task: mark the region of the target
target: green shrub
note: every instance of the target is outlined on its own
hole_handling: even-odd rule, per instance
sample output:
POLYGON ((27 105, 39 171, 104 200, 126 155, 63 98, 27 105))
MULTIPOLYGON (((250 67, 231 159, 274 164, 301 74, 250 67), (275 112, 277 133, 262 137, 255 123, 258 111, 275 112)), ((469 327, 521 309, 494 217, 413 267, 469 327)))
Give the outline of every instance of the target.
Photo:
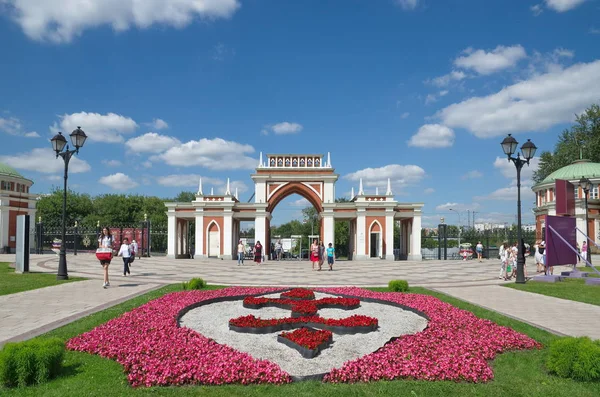
POLYGON ((36 339, 28 341, 16 343, 7 343, 0 352, 0 383, 6 387, 25 386, 33 384, 41 384, 58 375, 60 372, 64 355, 64 343, 59 338, 51 338, 47 339, 36 339))
POLYGON ((183 289, 195 290, 204 288, 206 286, 206 282, 201 278, 193 278, 187 282, 187 286, 183 289))
POLYGON ((391 280, 388 285, 388 289, 394 292, 406 292, 409 290, 409 286, 407 281, 403 280, 391 280))
POLYGON ((589 381, 600 380, 600 340, 593 341, 587 337, 574 338, 568 337, 559 339, 551 343, 549 347, 549 353, 547 358, 546 365, 549 371, 561 377, 570 378, 583 381, 589 381))

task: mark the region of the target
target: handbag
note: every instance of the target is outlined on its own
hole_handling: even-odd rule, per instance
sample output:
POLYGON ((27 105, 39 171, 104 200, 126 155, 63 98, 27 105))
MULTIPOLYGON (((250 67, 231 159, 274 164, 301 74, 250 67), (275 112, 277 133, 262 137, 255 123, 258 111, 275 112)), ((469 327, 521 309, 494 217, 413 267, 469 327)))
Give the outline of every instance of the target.
POLYGON ((98 260, 103 261, 108 261, 112 260, 113 252, 112 248, 98 248, 96 251, 96 256, 98 260))

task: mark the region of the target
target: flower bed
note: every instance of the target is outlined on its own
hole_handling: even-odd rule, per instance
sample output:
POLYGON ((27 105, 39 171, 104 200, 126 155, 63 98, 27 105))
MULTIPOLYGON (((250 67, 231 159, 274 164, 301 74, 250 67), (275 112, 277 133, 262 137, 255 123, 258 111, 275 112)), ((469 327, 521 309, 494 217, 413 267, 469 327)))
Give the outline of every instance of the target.
POLYGON ((325 330, 316 330, 308 327, 304 327, 291 332, 284 332, 278 335, 277 341, 285 344, 289 347, 296 349, 304 358, 313 358, 318 355, 320 351, 328 347, 332 341, 332 332, 325 330))
POLYGON ((360 304, 360 300, 355 298, 330 297, 317 300, 305 299, 298 298, 294 299, 284 298, 270 298, 249 296, 243 299, 243 307, 253 309, 260 309, 264 307, 276 307, 284 309, 290 309, 292 312, 292 317, 317 316, 317 311, 322 308, 336 308, 346 310, 352 310, 358 308, 360 304))
POLYGON ((361 315, 355 315, 341 319, 327 319, 316 316, 304 317, 292 317, 273 319, 264 319, 258 318, 253 315, 248 315, 229 320, 229 329, 239 332, 254 333, 269 333, 303 327, 305 325, 310 327, 328 330, 338 334, 368 333, 376 330, 378 326, 378 319, 361 315))
MULTIPOLYGON (((178 327, 178 317, 191 308, 214 301, 240 299, 245 296, 272 293, 282 289, 233 287, 214 291, 189 291, 169 294, 139 307, 67 342, 67 349, 95 354, 115 360, 122 365, 131 385, 140 386, 199 384, 216 385, 234 383, 244 384, 263 383, 280 384, 290 382, 290 376, 277 365, 267 360, 259 360, 207 338, 192 330, 178 327)), ((328 288, 320 292, 357 297, 405 307, 424 313, 430 320, 427 329, 417 334, 403 336, 388 343, 375 352, 347 362, 340 368, 333 369, 323 380, 327 382, 363 382, 404 378, 426 380, 445 380, 479 382, 490 381, 494 376, 488 362, 498 354, 510 350, 540 348, 539 344, 532 339, 513 330, 479 318, 467 311, 461 310, 430 296, 414 294, 373 292, 357 288, 328 288)), ((264 320, 246 316, 243 325, 263 326, 277 320, 264 320)), ((329 329, 325 324, 309 323, 317 328, 329 329)), ((353 317, 355 322, 360 322, 355 316, 339 320, 326 320, 344 322, 353 317)), ((324 321, 319 317, 309 317, 310 321, 324 321)), ((296 328, 293 323, 285 323, 284 327, 296 328)))
POLYGON ((525 335, 487 320, 476 317, 473 313, 459 309, 432 296, 415 294, 374 292, 358 288, 328 288, 318 290, 324 293, 339 294, 383 301, 412 308, 422 312, 429 317, 430 321, 427 328, 418 334, 404 336, 388 343, 375 352, 345 363, 341 368, 334 369, 324 377, 324 381, 336 383, 345 382, 349 383, 404 378, 427 380, 445 380, 479 382, 485 382, 493 379, 493 373, 488 362, 504 351, 541 348, 539 343, 525 335))
POLYGON ((302 288, 296 288, 289 291, 285 292, 281 294, 281 298, 296 299, 307 300, 311 300, 315 299, 314 291, 302 288))

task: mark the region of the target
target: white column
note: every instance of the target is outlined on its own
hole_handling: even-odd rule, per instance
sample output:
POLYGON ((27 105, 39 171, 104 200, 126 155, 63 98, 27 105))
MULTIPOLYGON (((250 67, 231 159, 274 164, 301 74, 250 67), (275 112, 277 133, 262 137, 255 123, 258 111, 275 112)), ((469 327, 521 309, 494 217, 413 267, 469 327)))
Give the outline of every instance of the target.
POLYGON ((168 211, 167 214, 168 219, 167 254, 167 258, 176 258, 177 237, 178 238, 176 231, 177 229, 177 225, 175 212, 168 211))
POLYGON ((8 233, 9 225, 9 212, 8 208, 1 208, 5 206, 8 207, 9 203, 6 201, 0 200, 0 250, 7 246, 9 241, 8 233))
POLYGON ((266 191, 266 182, 262 181, 259 181, 255 183, 255 203, 265 203, 267 202, 266 191))
POLYGON ((356 255, 356 260, 366 260, 370 257, 366 253, 366 239, 370 237, 367 236, 365 231, 366 227, 366 218, 364 213, 358 213, 357 217, 356 226, 357 230, 356 231, 357 236, 356 255))
POLYGON ((203 250, 203 246, 205 238, 204 233, 204 219, 203 212, 199 212, 197 211, 195 215, 195 251, 194 258, 200 258, 204 257, 203 250))
POLYGON ((263 246, 263 251, 264 249, 265 244, 266 228, 266 216, 264 215, 257 215, 255 218, 255 238, 254 243, 256 244, 257 241, 260 241, 263 246))
POLYGON ((411 244, 410 249, 409 260, 422 260, 421 247, 421 212, 415 212, 412 223, 412 228, 410 232, 411 238, 411 244))
POLYGON ((223 237, 222 248, 223 246, 222 258, 226 260, 231 260, 232 258, 233 247, 232 246, 233 237, 232 218, 232 212, 226 210, 224 214, 223 221, 223 237))
POLYGON ((394 222, 393 211, 391 214, 387 214, 386 217, 385 229, 386 229, 385 237, 386 249, 385 255, 385 259, 393 261, 394 259, 393 249, 394 245, 394 222))
POLYGON ((328 244, 331 243, 335 246, 335 224, 333 214, 323 215, 323 233, 324 243, 325 247, 328 247, 328 244))
POLYGON ((326 203, 334 203, 335 201, 334 183, 332 182, 324 182, 323 185, 323 202, 326 203))

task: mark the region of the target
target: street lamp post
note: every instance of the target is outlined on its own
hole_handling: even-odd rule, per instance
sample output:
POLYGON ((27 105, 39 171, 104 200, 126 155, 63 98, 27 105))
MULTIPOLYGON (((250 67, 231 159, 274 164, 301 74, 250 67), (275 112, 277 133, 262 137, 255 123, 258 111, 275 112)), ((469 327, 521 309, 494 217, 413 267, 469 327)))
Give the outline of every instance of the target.
POLYGON ((588 197, 589 193, 593 186, 590 180, 583 176, 579 182, 584 192, 585 219, 586 233, 587 257, 587 261, 592 265, 591 245, 589 243, 589 230, 588 197))
POLYGON ((459 251, 460 253, 461 235, 461 217, 460 212, 454 209, 450 208, 449 211, 453 211, 457 213, 458 217, 459 224, 458 227, 458 245, 459 251))
POLYGON ((68 276, 66 254, 66 214, 67 192, 68 166, 71 158, 73 154, 78 153, 80 148, 83 147, 87 137, 84 131, 79 127, 70 134, 71 141, 75 148, 74 150, 69 150, 66 138, 60 132, 51 139, 52 148, 56 153, 56 158, 62 157, 64 161, 64 183, 63 198, 62 221, 62 238, 61 247, 59 255, 59 263, 57 276, 57 280, 67 280, 68 276))
POLYGON ((526 282, 524 274, 525 258, 525 245, 522 238, 521 215, 521 194, 520 190, 521 184, 521 170, 525 164, 529 165, 530 161, 534 156, 537 148, 529 139, 521 147, 521 152, 524 158, 521 158, 521 154, 517 152, 517 157, 512 156, 517 150, 518 143, 515 138, 509 134, 501 143, 502 149, 507 156, 509 162, 512 161, 515 165, 517 172, 517 239, 519 244, 517 262, 517 272, 516 283, 524 283, 526 282))

